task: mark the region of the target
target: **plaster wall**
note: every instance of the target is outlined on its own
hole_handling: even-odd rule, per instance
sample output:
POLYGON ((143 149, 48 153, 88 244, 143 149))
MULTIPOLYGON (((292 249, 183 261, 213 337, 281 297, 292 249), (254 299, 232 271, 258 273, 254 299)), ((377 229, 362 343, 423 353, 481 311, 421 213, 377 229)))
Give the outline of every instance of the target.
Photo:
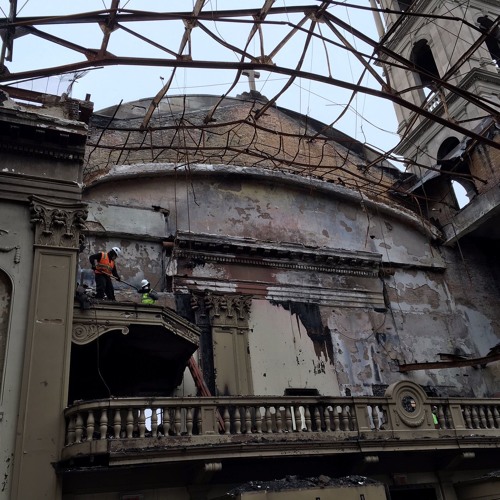
MULTIPOLYGON (((145 276, 154 285, 165 275, 169 257, 162 248, 161 240, 177 231, 270 242, 279 249, 282 243, 296 244, 298 248, 337 249, 368 252, 382 257, 383 279, 295 269, 264 268, 220 262, 191 263, 178 260, 173 291, 185 293, 209 288, 220 293, 240 293, 253 295, 249 339, 254 393, 282 394, 286 387, 315 387, 323 394, 370 394, 402 378, 397 364, 438 360, 439 352, 485 355, 485 350, 499 342, 495 327, 499 320, 494 298, 485 286, 495 286, 488 278, 488 266, 478 264, 483 281, 464 282, 459 253, 452 249, 441 252, 419 228, 405 223, 404 215, 398 218, 381 206, 378 212, 328 190, 308 189, 307 182, 294 184, 285 176, 262 180, 249 176, 221 175, 207 169, 192 173, 189 182, 167 175, 149 178, 143 175, 98 184, 87 190, 94 233, 87 243, 87 250, 80 257, 81 273, 88 272, 88 254, 118 244, 123 252, 118 262, 118 269, 124 280, 136 284, 145 276), (345 293, 362 291, 381 297, 385 295, 387 308, 344 300, 345 293), (276 362, 285 368, 276 371, 276 362)), ((462 395, 487 396, 493 393, 497 368, 492 365, 484 370, 465 368, 411 372, 405 376, 439 395, 462 395)), ((139 300, 138 294, 123 284, 116 284, 119 299, 139 300)))
POLYGON ((113 233, 118 225, 129 224, 122 232, 134 233, 134 222, 122 217, 116 223, 111 216, 104 215, 106 210, 114 211, 116 207, 128 207, 145 208, 153 205, 162 207, 169 210, 164 235, 174 234, 177 230, 223 236, 247 237, 263 241, 285 242, 312 247, 335 248, 356 251, 366 251, 382 254, 387 261, 414 265, 442 266, 442 262, 438 253, 429 246, 426 235, 411 229, 380 205, 377 210, 367 208, 358 200, 349 201, 332 190, 323 192, 305 182, 298 180, 294 186, 286 176, 274 175, 265 180, 241 175, 210 175, 210 168, 201 168, 186 182, 169 175, 169 166, 165 166, 165 177, 153 179, 141 176, 139 189, 138 184, 139 175, 129 180, 115 180, 111 183, 101 184, 87 190, 86 201, 100 200, 100 219, 106 232, 113 233))
POLYGON ((0 269, 8 281, 10 286, 5 290, 11 294, 8 300, 2 299, 1 304, 9 308, 1 310, 1 318, 6 323, 2 325, 2 335, 6 335, 0 344, 5 347, 5 359, 1 376, 0 403, 0 499, 10 499, 11 479, 12 475, 19 400, 21 385, 21 376, 24 357, 25 334, 27 325, 28 308, 31 285, 34 235, 30 223, 29 208, 25 205, 0 201, 0 269))
POLYGON ((283 395, 286 388, 298 388, 317 389, 320 394, 326 396, 339 396, 339 391, 331 349, 327 345, 328 339, 321 341, 313 340, 298 314, 295 314, 279 305, 260 300, 253 300, 250 321, 249 346, 252 363, 253 386, 255 394, 264 395, 283 395))

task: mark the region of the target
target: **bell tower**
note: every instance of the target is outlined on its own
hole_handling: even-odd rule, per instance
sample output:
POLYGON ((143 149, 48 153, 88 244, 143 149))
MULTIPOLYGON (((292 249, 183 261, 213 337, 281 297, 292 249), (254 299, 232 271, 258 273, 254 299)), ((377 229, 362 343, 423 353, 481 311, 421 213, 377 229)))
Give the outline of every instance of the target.
MULTIPOLYGON (((371 0, 382 46, 404 58, 407 62, 395 61, 387 51, 380 54, 387 83, 398 96, 439 118, 438 121, 395 103, 400 141, 395 153, 406 158, 408 172, 415 174, 421 186, 433 177, 440 176, 444 171, 458 174, 448 176, 448 185, 454 180, 462 185, 470 201, 477 193, 479 188, 472 181, 466 153, 474 134, 483 136, 488 123, 497 121, 500 113, 500 3, 496 0, 489 0, 464 2, 460 0, 371 0), (455 126, 448 128, 443 120, 455 126)), ((446 192, 438 193, 431 189, 436 196, 446 196, 446 192)), ((442 181, 435 189, 443 189, 442 181)))

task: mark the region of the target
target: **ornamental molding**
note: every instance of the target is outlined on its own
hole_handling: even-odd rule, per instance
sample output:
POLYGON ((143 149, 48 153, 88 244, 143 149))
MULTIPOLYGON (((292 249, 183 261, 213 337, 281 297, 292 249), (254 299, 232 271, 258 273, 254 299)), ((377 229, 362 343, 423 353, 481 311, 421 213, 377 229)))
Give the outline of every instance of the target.
POLYGON ((420 386, 411 382, 405 381, 393 384, 386 389, 385 396, 393 400, 392 410, 394 421, 397 427, 401 427, 402 424, 407 427, 412 428, 427 427, 427 416, 426 405, 428 407, 427 396, 420 386))
POLYGON ((241 327, 246 328, 250 315, 252 299, 250 295, 215 294, 206 290, 204 294, 192 294, 191 303, 192 309, 203 316, 209 316, 212 326, 241 327))
MULTIPOLYGON (((16 251, 14 253, 14 264, 19 264, 21 260, 21 249, 20 245, 9 245, 5 246, 0 246, 0 253, 7 253, 12 251, 16 251)), ((0 229, 0 236, 2 236, 9 233, 9 231, 8 230, 0 229)))
POLYGON ((193 268, 212 262, 216 263, 254 266, 312 272, 323 272, 335 274, 377 278, 382 258, 381 254, 359 251, 352 251, 309 247, 287 243, 273 244, 256 240, 236 238, 232 237, 220 238, 208 235, 199 234, 177 233, 175 254, 178 259, 185 259, 185 266, 193 268))
POLYGON ((82 345, 89 343, 98 337, 110 331, 116 330, 121 331, 122 335, 127 335, 129 332, 129 327, 122 325, 105 325, 89 324, 73 323, 72 340, 75 344, 82 345))
POLYGON ((183 341, 183 345, 195 348, 198 346, 201 333, 200 329, 195 325, 180 316, 172 310, 157 305, 144 305, 136 303, 102 303, 94 302, 91 309, 85 310, 75 307, 73 323, 72 341, 77 344, 84 344, 90 342, 100 336, 113 330, 120 330, 125 336, 133 326, 154 327, 159 327, 172 334, 175 339, 183 341))
POLYGON ((35 233, 35 245, 50 247, 79 248, 83 237, 81 233, 85 228, 85 222, 87 218, 88 212, 84 203, 71 203, 73 204, 60 203, 35 196, 30 196, 30 211, 31 217, 30 222, 34 225, 35 233))

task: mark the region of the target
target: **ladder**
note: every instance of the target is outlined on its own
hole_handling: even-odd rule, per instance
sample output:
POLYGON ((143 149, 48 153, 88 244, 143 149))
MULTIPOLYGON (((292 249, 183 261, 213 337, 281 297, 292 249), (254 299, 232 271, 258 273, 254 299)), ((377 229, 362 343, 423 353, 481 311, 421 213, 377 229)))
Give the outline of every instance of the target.
MULTIPOLYGON (((193 356, 192 355, 188 361, 188 367, 192 376, 196 386, 199 393, 202 397, 211 397, 213 396, 207 386, 200 368, 193 356)), ((225 430, 224 422, 218 410, 216 410, 216 416, 219 425, 219 429, 224 432, 225 430)))

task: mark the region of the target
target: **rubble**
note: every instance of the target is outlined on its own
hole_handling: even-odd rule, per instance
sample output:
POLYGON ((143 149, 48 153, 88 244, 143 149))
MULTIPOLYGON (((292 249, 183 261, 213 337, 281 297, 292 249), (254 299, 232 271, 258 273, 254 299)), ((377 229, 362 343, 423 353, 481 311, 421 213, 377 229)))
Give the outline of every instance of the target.
POLYGON ((285 490, 304 489, 334 487, 348 487, 366 485, 379 484, 378 482, 367 477, 356 475, 352 475, 336 478, 332 478, 325 475, 321 475, 317 477, 301 478, 295 475, 289 475, 284 478, 270 481, 251 481, 231 490, 227 493, 227 497, 233 498, 245 492, 254 491, 271 491, 276 492, 285 490))

